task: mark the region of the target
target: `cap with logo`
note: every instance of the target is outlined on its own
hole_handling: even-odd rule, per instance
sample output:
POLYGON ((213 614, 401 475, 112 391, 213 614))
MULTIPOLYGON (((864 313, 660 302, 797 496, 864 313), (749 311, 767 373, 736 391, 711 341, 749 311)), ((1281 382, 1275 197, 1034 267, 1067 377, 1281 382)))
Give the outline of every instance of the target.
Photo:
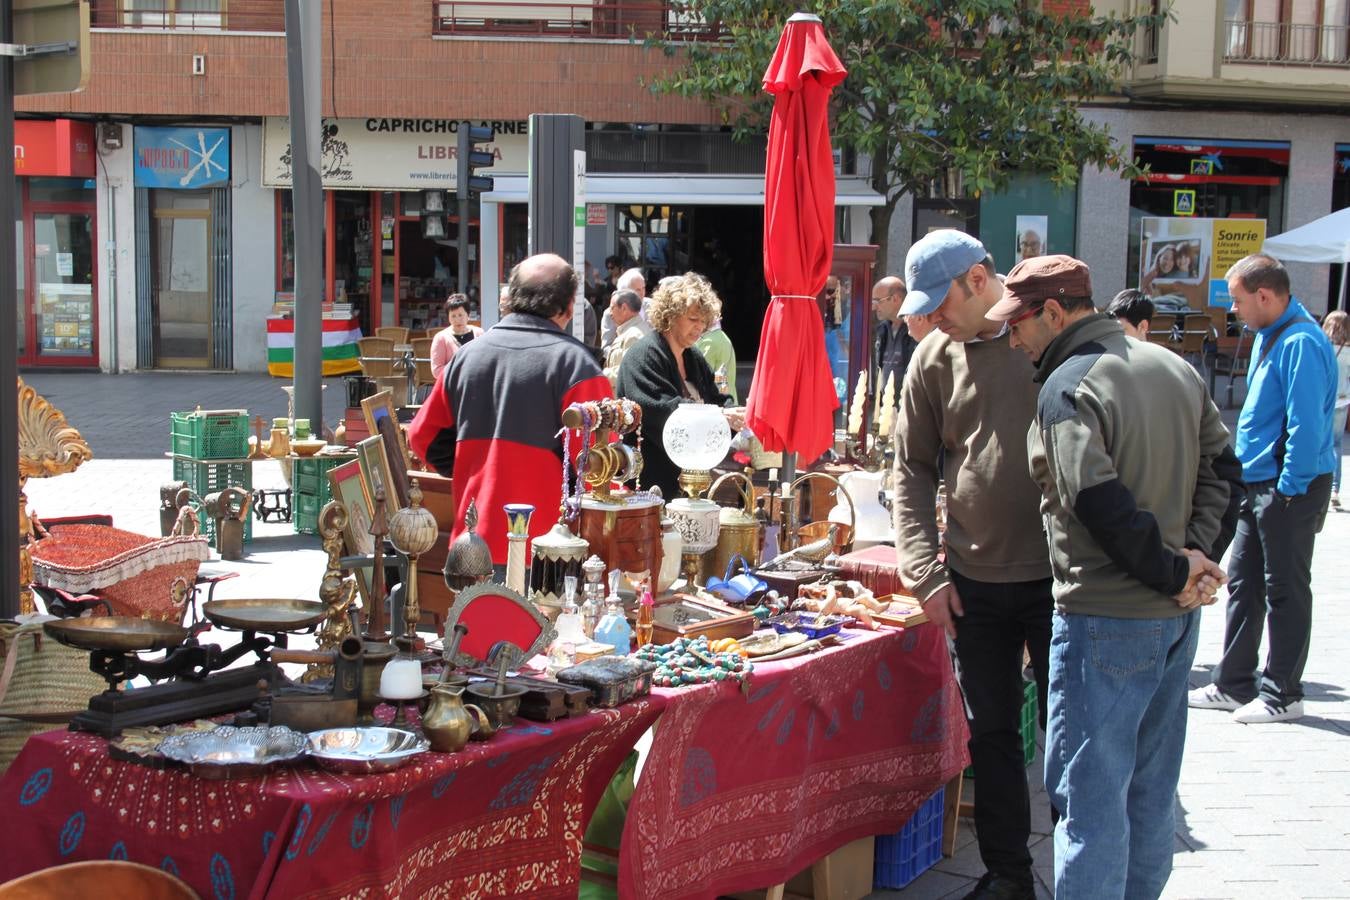
POLYGON ((938 309, 947 296, 952 280, 964 274, 987 257, 988 252, 980 241, 969 235, 953 229, 932 231, 909 248, 905 264, 906 298, 900 310, 901 315, 926 315, 938 309))
POLYGON ((1023 311, 1036 308, 1049 299, 1064 300, 1092 298, 1092 290, 1089 267, 1082 261, 1062 254, 1029 258, 1018 263, 1006 277, 1002 299, 991 308, 985 317, 993 321, 1008 321, 1023 311))

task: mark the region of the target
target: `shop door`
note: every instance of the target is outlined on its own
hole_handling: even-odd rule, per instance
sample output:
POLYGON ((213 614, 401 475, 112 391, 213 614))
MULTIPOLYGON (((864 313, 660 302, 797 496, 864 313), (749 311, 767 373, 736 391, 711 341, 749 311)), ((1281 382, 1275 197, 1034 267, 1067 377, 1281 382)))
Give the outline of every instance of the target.
POLYGON ((213 249, 209 193, 205 191, 152 191, 156 196, 151 232, 151 283, 154 335, 154 365, 161 368, 209 368, 212 364, 212 319, 214 296, 211 262, 213 249))
MULTIPOLYGON (((49 207, 34 205, 31 218, 31 280, 27 282, 28 294, 26 303, 32 312, 29 353, 20 348, 20 359, 30 363, 60 365, 93 365, 97 363, 95 344, 97 314, 94 295, 94 225, 92 209, 81 207, 49 207)), ((20 319, 20 341, 24 340, 25 323, 20 319)))

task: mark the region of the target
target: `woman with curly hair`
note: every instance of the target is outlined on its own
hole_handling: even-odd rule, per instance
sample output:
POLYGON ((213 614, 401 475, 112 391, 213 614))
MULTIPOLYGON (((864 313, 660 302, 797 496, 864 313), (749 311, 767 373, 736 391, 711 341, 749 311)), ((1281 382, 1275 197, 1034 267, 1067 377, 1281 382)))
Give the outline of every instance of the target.
MULTIPOLYGON (((733 400, 716 388, 714 373, 695 345, 704 332, 721 314, 721 303, 707 279, 695 273, 664 278, 651 299, 648 316, 654 332, 639 340, 624 356, 617 375, 616 395, 638 402, 643 410, 642 426, 644 467, 641 481, 646 486, 659 486, 667 500, 678 496, 678 467, 668 458, 661 441, 666 420, 682 402, 702 402, 726 408, 733 400)), ((727 408, 723 410, 733 431, 743 426, 743 409, 727 408)))
POLYGON ((1338 368, 1338 387, 1333 419, 1333 432, 1336 461, 1330 502, 1332 506, 1340 507, 1339 488, 1341 477, 1341 463, 1342 443, 1347 423, 1347 412, 1350 408, 1350 354, 1347 350, 1347 345, 1350 341, 1350 318, 1345 311, 1336 310, 1328 313, 1323 322, 1323 330, 1332 343, 1338 368))

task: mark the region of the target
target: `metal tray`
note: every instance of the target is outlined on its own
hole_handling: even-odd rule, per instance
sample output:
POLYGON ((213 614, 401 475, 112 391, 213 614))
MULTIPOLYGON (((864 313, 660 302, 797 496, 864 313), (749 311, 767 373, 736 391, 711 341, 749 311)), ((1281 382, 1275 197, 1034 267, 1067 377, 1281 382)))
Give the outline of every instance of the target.
POLYGON ((430 749, 430 742, 420 735, 403 729, 378 726, 329 729, 311 733, 308 737, 309 754, 322 769, 345 774, 361 774, 387 772, 397 769, 414 757, 430 749))
POLYGON ((44 632, 60 643, 78 649, 89 651, 133 652, 163 650, 179 646, 185 641, 189 633, 187 629, 171 623, 133 617, 109 616, 58 620, 44 623, 44 632))
POLYGON ((259 726, 247 727, 222 726, 210 731, 171 735, 163 740, 158 747, 159 753, 167 758, 184 764, 195 774, 205 778, 217 779, 255 776, 275 765, 292 762, 304 756, 307 751, 306 736, 283 726, 263 727, 259 726))
POLYGON ((321 622, 327 614, 327 607, 321 602, 296 599, 224 599, 207 601, 202 608, 202 614, 216 626, 229 629, 271 632, 286 632, 303 630, 321 622))

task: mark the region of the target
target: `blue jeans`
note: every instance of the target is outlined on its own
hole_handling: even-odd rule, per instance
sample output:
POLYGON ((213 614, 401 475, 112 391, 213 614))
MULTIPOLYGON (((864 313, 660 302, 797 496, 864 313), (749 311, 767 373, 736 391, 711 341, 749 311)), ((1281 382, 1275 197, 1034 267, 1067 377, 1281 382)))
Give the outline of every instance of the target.
POLYGON ((1199 611, 1173 618, 1137 620, 1055 613, 1050 647, 1046 784, 1060 817, 1054 834, 1056 900, 1127 898, 1131 900, 1159 898, 1171 872, 1175 825, 1174 804, 1186 733, 1188 676, 1198 645, 1199 611))

